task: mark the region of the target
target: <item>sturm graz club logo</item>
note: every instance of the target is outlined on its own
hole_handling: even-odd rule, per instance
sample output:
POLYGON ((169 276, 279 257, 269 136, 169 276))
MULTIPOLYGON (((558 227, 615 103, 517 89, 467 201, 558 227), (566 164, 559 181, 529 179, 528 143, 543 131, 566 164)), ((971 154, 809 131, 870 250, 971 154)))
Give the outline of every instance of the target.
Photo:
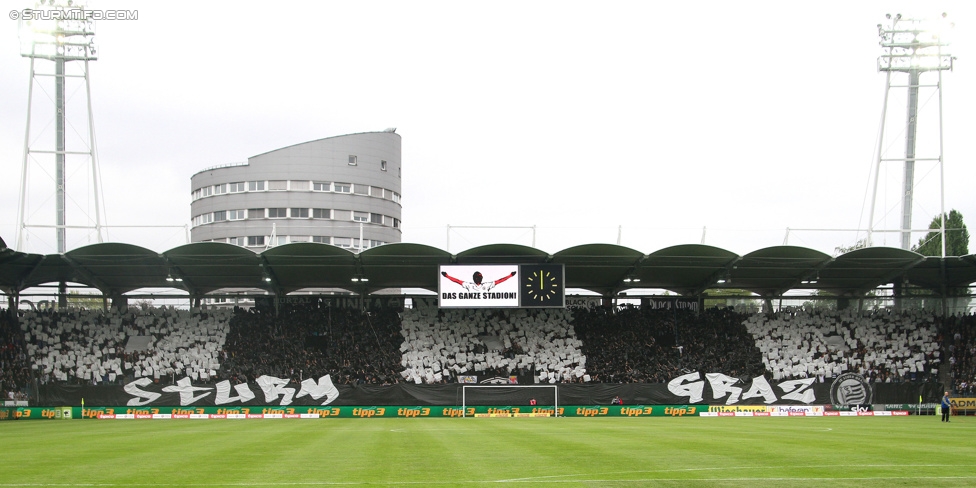
POLYGON ((872 390, 870 385, 860 374, 852 373, 845 373, 836 378, 833 382, 830 389, 830 395, 831 403, 839 405, 866 404, 871 403, 872 397, 872 390))

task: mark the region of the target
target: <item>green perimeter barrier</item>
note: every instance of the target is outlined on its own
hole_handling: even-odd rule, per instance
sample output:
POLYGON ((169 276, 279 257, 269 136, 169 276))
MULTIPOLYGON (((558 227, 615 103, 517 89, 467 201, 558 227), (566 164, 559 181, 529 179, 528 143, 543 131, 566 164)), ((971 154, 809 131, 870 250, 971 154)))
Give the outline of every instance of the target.
MULTIPOLYGON (((53 419, 57 418, 90 419, 96 418, 101 414, 174 414, 179 415, 202 414, 214 415, 230 414, 318 414, 323 418, 388 418, 473 417, 480 414, 490 414, 511 415, 555 413, 553 407, 538 406, 534 407, 520 406, 482 406, 462 408, 458 406, 352 406, 331 407, 327 406, 262 407, 92 407, 83 409, 76 407, 17 407, 13 418, 20 419, 53 419)), ((666 417, 697 416, 700 412, 709 410, 705 405, 624 405, 598 406, 561 406, 558 413, 560 417, 666 417)))

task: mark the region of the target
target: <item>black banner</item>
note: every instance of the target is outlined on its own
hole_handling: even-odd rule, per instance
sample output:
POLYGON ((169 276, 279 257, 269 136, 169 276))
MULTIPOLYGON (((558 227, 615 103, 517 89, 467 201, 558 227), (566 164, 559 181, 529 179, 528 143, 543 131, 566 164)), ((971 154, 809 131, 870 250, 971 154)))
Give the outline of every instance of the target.
MULTIPOLYGON (((301 383, 264 375, 254 382, 232 385, 227 380, 216 384, 193 384, 187 377, 172 384, 157 383, 145 377, 121 386, 112 385, 92 386, 44 385, 39 388, 38 406, 80 405, 83 399, 85 406, 280 406, 289 405, 382 406, 387 405, 454 406, 461 404, 462 384, 424 385, 407 384, 385 385, 333 385, 330 375, 316 379, 305 379, 301 383)), ((745 381, 722 374, 694 372, 678 377, 665 384, 558 384, 558 402, 567 405, 609 405, 617 396, 625 404, 658 405, 693 404, 724 405, 804 405, 917 404, 921 396, 925 402, 937 402, 943 389, 940 383, 867 383, 855 384, 849 375, 822 384, 812 379, 773 381, 761 376, 745 381)), ((479 393, 479 401, 505 405, 527 398, 523 389, 513 388, 507 395, 502 388, 487 399, 479 393)))

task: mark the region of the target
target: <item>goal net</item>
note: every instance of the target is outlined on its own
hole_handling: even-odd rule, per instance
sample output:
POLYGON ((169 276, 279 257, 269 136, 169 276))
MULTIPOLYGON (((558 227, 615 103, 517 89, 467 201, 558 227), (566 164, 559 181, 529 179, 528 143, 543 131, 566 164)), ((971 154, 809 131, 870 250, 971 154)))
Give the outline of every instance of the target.
POLYGON ((462 385, 462 412, 467 412, 469 407, 478 406, 501 406, 533 408, 543 408, 552 407, 554 416, 558 416, 558 389, 556 384, 548 385, 462 385))

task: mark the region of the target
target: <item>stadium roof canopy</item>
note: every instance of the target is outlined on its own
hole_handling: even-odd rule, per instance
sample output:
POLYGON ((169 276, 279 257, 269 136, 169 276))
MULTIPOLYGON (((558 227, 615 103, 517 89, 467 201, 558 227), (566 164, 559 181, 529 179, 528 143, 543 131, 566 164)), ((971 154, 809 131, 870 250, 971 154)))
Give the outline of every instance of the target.
POLYGON ((839 296, 860 296, 882 285, 902 281, 943 294, 976 282, 976 255, 941 258, 925 257, 913 252, 883 247, 864 248, 835 257, 811 249, 793 246, 768 247, 742 256, 716 247, 694 244, 674 246, 648 253, 613 244, 591 244, 572 247, 551 255, 536 248, 510 244, 492 244, 454 254, 422 244, 396 243, 376 247, 357 253, 322 243, 291 243, 258 253, 225 243, 193 243, 159 253, 137 246, 118 243, 94 244, 56 255, 27 254, 8 249, 0 239, 0 289, 9 294, 44 284, 67 282, 94 287, 110 297, 145 288, 167 288, 183 290, 196 298, 222 289, 263 290, 280 295, 307 289, 340 289, 363 295, 389 288, 417 288, 437 291, 439 266, 451 264, 513 264, 554 263, 564 265, 567 288, 587 290, 606 296, 637 289, 663 289, 684 295, 697 295, 709 289, 743 289, 766 297, 780 296, 792 290, 823 290, 839 296))

